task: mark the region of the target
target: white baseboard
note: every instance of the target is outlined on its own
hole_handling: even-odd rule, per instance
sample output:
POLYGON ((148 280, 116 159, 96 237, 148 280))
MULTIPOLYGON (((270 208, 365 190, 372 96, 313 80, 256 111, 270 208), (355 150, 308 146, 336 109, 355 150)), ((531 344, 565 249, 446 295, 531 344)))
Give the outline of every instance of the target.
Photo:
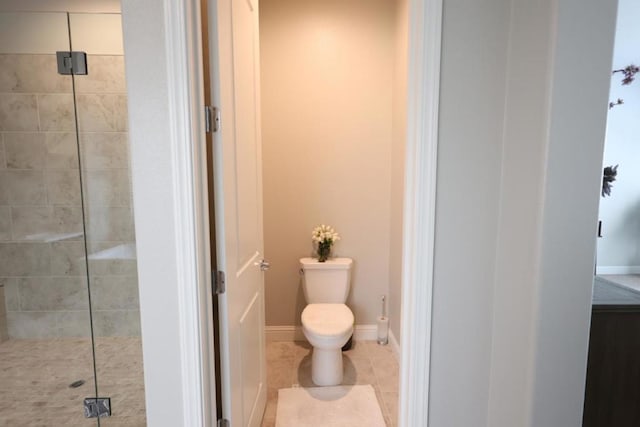
POLYGON ((306 341, 301 326, 265 326, 265 336, 267 342, 290 341, 306 341))
POLYGON ((640 266, 596 266, 596 274, 603 275, 611 275, 632 274, 640 274, 640 266))
POLYGON ((356 325, 354 329, 354 341, 377 341, 377 325, 373 324, 374 325, 356 325))
POLYGON ((397 361, 401 361, 401 351, 400 346, 392 330, 390 328, 389 331, 389 345, 390 345, 394 355, 395 356, 397 361))
MULTIPOLYGON (((301 326, 265 326, 266 342, 287 341, 306 341, 301 326)), ((377 338, 377 325, 355 325, 353 337, 355 341, 375 341, 377 338)))

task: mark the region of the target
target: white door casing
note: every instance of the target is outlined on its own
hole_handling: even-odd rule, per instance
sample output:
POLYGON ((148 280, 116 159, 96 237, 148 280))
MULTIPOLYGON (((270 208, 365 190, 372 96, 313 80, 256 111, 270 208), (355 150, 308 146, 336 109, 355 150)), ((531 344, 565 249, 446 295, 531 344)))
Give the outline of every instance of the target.
POLYGON ((258 4, 256 0, 222 0, 210 2, 209 10, 212 99, 221 112, 220 131, 214 135, 214 192, 215 196, 218 268, 226 274, 226 292, 219 296, 220 346, 223 415, 233 426, 252 427, 260 425, 266 402, 266 370, 264 332, 264 291, 263 274, 260 267, 263 252, 262 189, 259 81, 258 4))
POLYGON ((409 0, 409 33, 407 91, 407 132, 406 137, 403 239, 401 365, 398 426, 427 426, 429 421, 429 397, 433 291, 433 279, 435 244, 435 225, 440 76, 442 38, 443 0, 409 0))

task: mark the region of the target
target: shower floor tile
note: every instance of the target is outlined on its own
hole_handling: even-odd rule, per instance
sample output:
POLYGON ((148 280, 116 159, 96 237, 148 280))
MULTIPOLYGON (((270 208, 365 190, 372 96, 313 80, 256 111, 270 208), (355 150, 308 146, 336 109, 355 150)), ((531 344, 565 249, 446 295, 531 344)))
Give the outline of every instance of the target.
MULTIPOLYGON (((53 339, 11 340, 0 343, 0 426, 25 427, 80 427, 98 426, 97 420, 83 418, 83 398, 96 396, 90 339, 80 338, 58 338, 53 339), (70 388, 70 384, 78 380, 86 381, 79 388, 70 388)), ((100 419, 100 427, 141 427, 146 425, 141 345, 140 338, 109 337, 96 339, 96 364, 99 397, 111 397, 112 417, 100 419)))

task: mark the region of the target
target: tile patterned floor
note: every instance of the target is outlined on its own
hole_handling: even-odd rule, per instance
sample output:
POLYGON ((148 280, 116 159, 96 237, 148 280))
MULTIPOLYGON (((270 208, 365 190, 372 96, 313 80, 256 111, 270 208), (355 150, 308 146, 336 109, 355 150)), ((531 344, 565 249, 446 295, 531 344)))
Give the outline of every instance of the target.
MULTIPOLYGON (((344 372, 343 385, 369 384, 373 386, 388 427, 395 427, 397 422, 398 398, 398 362, 390 346, 381 346, 371 341, 355 342, 351 350, 343 353, 344 372)), ((269 342, 266 349, 267 359, 267 405, 263 419, 262 427, 274 427, 277 407, 278 389, 291 387, 297 385, 301 387, 315 387, 311 379, 311 348, 307 342, 269 342)))
MULTIPOLYGON (((85 419, 81 411, 82 399, 96 393, 91 360, 91 349, 88 339, 9 340, 0 344, 0 426, 23 427, 97 427, 96 419, 85 419), (69 383, 81 378, 87 382, 79 388, 69 388, 69 383)), ((146 427, 140 338, 98 338, 96 344, 96 363, 99 395, 112 397, 113 417, 100 419, 100 427, 146 427)), ((356 342, 351 350, 344 353, 344 384, 371 384, 374 388, 387 425, 395 427, 397 418, 398 382, 398 363, 389 346, 380 346, 374 342, 356 342)), ((311 378, 311 347, 305 342, 272 342, 267 344, 268 400, 262 427, 275 427, 277 389, 295 386, 314 387, 311 378)))
MULTIPOLYGON (((98 427, 97 419, 85 419, 82 410, 82 402, 85 397, 95 396, 95 387, 90 340, 82 338, 60 339, 11 340, 0 343, 0 426, 23 427, 98 427), (69 388, 69 384, 79 379, 86 381, 80 388, 69 388)), ((99 396, 111 397, 113 417, 100 419, 100 427, 142 427, 146 425, 141 345, 139 338, 96 338, 96 363, 99 396)))

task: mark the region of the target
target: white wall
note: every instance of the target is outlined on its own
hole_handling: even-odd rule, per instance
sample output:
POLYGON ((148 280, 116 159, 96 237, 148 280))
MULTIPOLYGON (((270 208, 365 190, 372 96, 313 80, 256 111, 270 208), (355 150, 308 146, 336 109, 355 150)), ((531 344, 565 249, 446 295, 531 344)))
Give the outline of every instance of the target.
POLYGON ((210 275, 206 201, 206 177, 203 172, 205 142, 202 109, 204 102, 202 89, 197 82, 203 82, 199 33, 199 2, 173 0, 159 3, 155 0, 128 0, 123 2, 123 23, 129 108, 131 164, 137 248, 147 422, 149 426, 170 427, 212 425, 210 409, 215 412, 215 397, 207 388, 214 375, 207 370, 213 362, 213 354, 209 353, 211 319, 210 306, 210 275))
POLYGON ((0 53, 23 54, 53 54, 57 51, 69 50, 70 45, 69 34, 73 36, 72 42, 74 50, 86 52, 93 55, 123 55, 121 14, 105 14, 71 13, 70 18, 70 30, 67 21, 67 14, 58 12, 50 13, 36 13, 8 12, 0 14, 0 53))
POLYGON ((19 54, 55 54, 56 50, 69 50, 69 33, 66 13, 32 13, 8 12, 0 14, 0 52, 4 53, 19 54))
POLYGON ((581 424, 597 213, 599 170, 602 151, 615 6, 607 2, 567 0, 539 2, 499 0, 474 1, 444 0, 444 16, 436 234, 430 402, 430 427, 467 425, 497 427, 528 426, 577 426, 581 424))
POLYGON ((178 291, 174 212, 170 207, 175 204, 172 179, 173 165, 171 159, 171 131, 167 106, 169 102, 166 50, 164 8, 150 7, 153 2, 124 1, 123 6, 123 21, 129 106, 130 136, 133 192, 138 260, 140 298, 146 398, 149 425, 181 426, 183 418, 182 408, 175 403, 182 401, 181 354, 181 339, 179 330, 178 291))
MULTIPOLYGON (((603 222, 603 237, 598 240, 598 273, 610 274, 640 273, 640 120, 640 89, 638 80, 626 87, 620 84, 622 77, 620 73, 612 76, 609 99, 613 101, 622 98, 625 104, 609 109, 603 167, 619 164, 618 179, 613 185, 613 189, 610 197, 602 198, 600 202, 600 218, 603 222)), ((637 24, 640 19, 640 3, 633 0, 620 0, 614 52, 613 69, 621 69, 630 64, 638 64, 640 60, 640 28, 637 24)))
POLYGON ((533 369, 534 395, 532 406, 532 425, 579 425, 582 416, 595 252, 595 239, 605 125, 617 2, 603 2, 599 0, 566 0, 560 2, 556 14, 557 27, 553 67, 550 122, 542 222, 542 244, 539 271, 539 281, 536 299, 536 351, 533 369), (575 69, 582 70, 576 76, 575 69))
POLYGON ((531 367, 533 360, 534 301, 538 280, 537 271, 539 256, 547 129, 549 125, 548 101, 550 90, 549 77, 552 60, 551 50, 553 29, 552 10, 546 4, 525 0, 513 2, 509 38, 501 175, 499 227, 497 245, 493 308, 492 345, 488 426, 528 426, 528 414, 532 388, 531 367))
POLYGON ((84 0, 41 0, 35 1, 13 0, 3 0, 0 5, 0 52, 19 54, 49 54, 69 49, 69 33, 73 36, 72 44, 73 49, 96 55, 123 55, 122 25, 120 0, 92 0, 88 2, 84 0), (66 13, 70 13, 70 30, 68 29, 66 13))
POLYGON ((343 238, 334 247, 334 254, 354 258, 351 293, 348 303, 354 312, 357 324, 373 324, 380 311, 380 296, 389 292, 389 273, 392 130, 395 18, 395 2, 391 0, 362 0, 336 1, 261 1, 260 11, 264 210, 265 256, 273 265, 266 277, 266 320, 268 325, 298 325, 304 301, 300 281, 298 259, 312 254, 311 230, 320 223, 331 224, 343 238))
POLYGON ((448 0, 444 2, 443 39, 441 72, 436 221, 430 402, 430 427, 459 426, 484 426, 487 419, 489 394, 489 377, 491 368, 493 293, 498 229, 505 89, 510 0, 484 0, 478 1, 448 0))
POLYGON ((0 11, 41 12, 67 12, 90 13, 120 13, 121 9, 120 0, 93 0, 89 1, 83 0, 39 0, 35 1, 15 0, 3 0, 0 4, 0 11))

